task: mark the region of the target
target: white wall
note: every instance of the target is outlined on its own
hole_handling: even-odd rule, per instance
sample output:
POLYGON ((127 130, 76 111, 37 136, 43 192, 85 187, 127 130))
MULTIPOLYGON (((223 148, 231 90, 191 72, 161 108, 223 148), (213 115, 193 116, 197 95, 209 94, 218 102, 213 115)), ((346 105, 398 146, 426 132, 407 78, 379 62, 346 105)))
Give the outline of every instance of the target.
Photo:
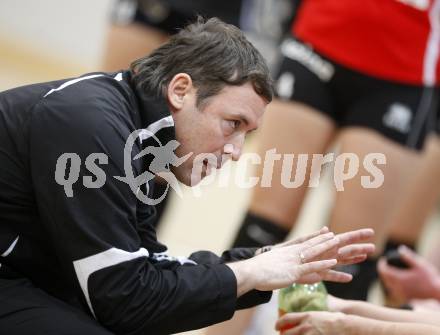
POLYGON ((107 0, 0 0, 0 36, 21 44, 26 47, 37 51, 43 55, 47 55, 55 59, 64 59, 69 63, 81 65, 91 68, 98 66, 101 57, 109 11, 112 1, 107 0))

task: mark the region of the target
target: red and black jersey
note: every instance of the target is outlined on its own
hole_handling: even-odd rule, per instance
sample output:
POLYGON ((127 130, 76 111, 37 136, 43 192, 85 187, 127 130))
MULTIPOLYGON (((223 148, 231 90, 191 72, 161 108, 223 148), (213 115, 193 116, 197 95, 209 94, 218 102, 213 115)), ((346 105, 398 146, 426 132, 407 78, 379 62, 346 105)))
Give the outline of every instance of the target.
POLYGON ((434 85, 439 83, 440 15, 440 0, 367 0, 363 1, 345 0, 303 0, 295 21, 292 27, 292 33, 301 40, 311 45, 319 52, 338 63, 357 71, 382 79, 417 85, 434 85))

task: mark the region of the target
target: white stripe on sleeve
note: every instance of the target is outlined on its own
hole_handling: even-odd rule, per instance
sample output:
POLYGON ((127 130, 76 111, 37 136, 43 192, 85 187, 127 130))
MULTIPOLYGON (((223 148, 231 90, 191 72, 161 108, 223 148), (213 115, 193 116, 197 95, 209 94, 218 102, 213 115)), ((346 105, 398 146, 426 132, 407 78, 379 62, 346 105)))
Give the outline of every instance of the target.
POLYGON ((141 248, 137 251, 132 253, 116 248, 112 248, 105 251, 73 262, 74 268, 82 290, 92 314, 96 317, 95 313, 92 306, 88 289, 88 280, 91 274, 102 269, 141 257, 148 257, 149 253, 145 248, 141 248))

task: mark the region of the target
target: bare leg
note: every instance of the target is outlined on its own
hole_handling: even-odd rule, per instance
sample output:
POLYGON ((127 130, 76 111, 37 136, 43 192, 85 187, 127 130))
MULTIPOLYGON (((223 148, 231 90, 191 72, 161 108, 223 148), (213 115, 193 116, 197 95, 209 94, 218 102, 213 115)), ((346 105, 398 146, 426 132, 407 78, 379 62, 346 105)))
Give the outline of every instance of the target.
MULTIPOLYGON (((396 208, 391 218, 391 227, 388 240, 394 244, 404 243, 410 246, 415 246, 424 228, 428 218, 440 196, 440 137, 432 135, 427 141, 423 155, 419 164, 414 170, 415 175, 409 186, 409 189, 402 200, 400 205, 396 208)), ((440 269, 439 255, 440 249, 436 244, 429 249, 427 258, 440 269)), ((386 296, 385 304, 392 307, 399 306, 405 302, 386 296)))
POLYGON ((401 203, 391 217, 391 226, 389 236, 391 240, 409 244, 410 245, 415 245, 419 238, 426 222, 440 196, 440 137, 432 135, 427 141, 423 155, 417 169, 413 168, 414 177, 410 184, 410 188, 401 203))
POLYGON ((401 203, 402 195, 408 191, 408 181, 411 180, 420 155, 408 149, 385 138, 379 134, 370 130, 359 128, 350 128, 343 131, 340 136, 341 152, 355 153, 359 156, 360 166, 359 172, 354 178, 344 182, 344 191, 337 192, 335 204, 331 217, 330 226, 332 230, 338 233, 365 227, 372 227, 375 231, 376 253, 380 255, 389 231, 392 215, 401 203), (383 186, 367 189, 362 186, 361 177, 371 175, 362 164, 365 155, 373 152, 383 153, 386 157, 386 164, 380 167, 384 176, 383 186))
MULTIPOLYGON (((367 300, 369 288, 377 277, 376 265, 377 255, 381 254, 389 231, 392 215, 400 204, 404 194, 408 189, 408 182, 412 179, 415 165, 420 159, 420 154, 391 141, 378 133, 364 128, 352 127, 340 132, 340 150, 342 154, 354 153, 359 159, 359 169, 356 175, 351 179, 346 180, 343 184, 344 189, 336 193, 334 205, 330 220, 330 229, 336 233, 339 233, 361 228, 370 227, 375 230, 375 236, 373 242, 376 246, 376 254, 371 256, 365 261, 358 265, 344 266, 343 270, 353 274, 353 280, 349 284, 327 283, 327 287, 330 293, 341 298, 363 300, 367 300), (369 153, 380 153, 386 158, 386 163, 382 165, 373 164, 381 171, 383 176, 382 183, 378 183, 375 188, 366 188, 362 181, 362 176, 371 176, 371 168, 367 169, 364 164, 369 153)), ((337 166, 334 170, 337 174, 337 166)))
MULTIPOLYGON (((323 153, 332 141, 335 133, 335 127, 333 122, 321 113, 305 105, 297 103, 275 101, 267 109, 259 139, 259 153, 263 158, 266 151, 276 148, 277 153, 284 154, 295 154, 294 166, 292 174, 295 172, 297 154, 304 154, 323 153)), ((281 184, 282 160, 276 161, 274 165, 271 187, 262 187, 258 185, 254 188, 250 205, 250 210, 255 213, 271 220, 287 229, 292 228, 299 212, 308 186, 308 177, 310 170, 310 158, 307 165, 308 170, 304 184, 296 188, 287 188, 281 184)), ((261 164, 256 172, 259 177, 263 174, 261 164)))

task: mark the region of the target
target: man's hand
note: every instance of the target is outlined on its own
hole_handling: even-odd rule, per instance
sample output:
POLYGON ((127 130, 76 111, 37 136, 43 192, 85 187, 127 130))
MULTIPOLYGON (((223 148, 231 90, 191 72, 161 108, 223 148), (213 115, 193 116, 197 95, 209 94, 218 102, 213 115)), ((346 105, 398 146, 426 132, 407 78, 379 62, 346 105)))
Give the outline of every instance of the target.
POLYGON ((380 259, 378 266, 379 274, 391 297, 398 301, 407 302, 411 299, 425 299, 434 298, 440 300, 440 273, 435 267, 426 260, 405 246, 400 246, 398 251, 403 261, 409 265, 409 269, 401 269, 388 265, 385 258, 380 259))
POLYGON ((318 273, 325 272, 338 263, 335 258, 322 257, 331 250, 338 247, 339 239, 335 237, 333 233, 323 233, 312 237, 299 243, 294 244, 288 242, 278 246, 269 251, 244 261, 227 264, 233 271, 237 279, 238 289, 238 296, 243 294, 252 289, 264 291, 268 291, 288 286, 296 282, 304 276, 314 273, 318 273))
POLYGON ((341 313, 325 312, 307 312, 303 313, 288 313, 281 317, 277 322, 275 326, 276 330, 282 331, 282 335, 298 335, 305 334, 309 335, 340 334, 345 334, 345 326, 344 319, 346 315, 341 313))
POLYGON ((252 289, 267 291, 289 286, 294 283, 313 283, 323 280, 341 282, 347 282, 352 279, 351 275, 330 269, 338 263, 343 264, 351 264, 365 260, 368 254, 374 252, 374 245, 370 243, 359 243, 371 238, 374 234, 373 229, 364 229, 340 234, 336 236, 325 227, 318 231, 307 236, 291 240, 274 246, 267 252, 259 253, 254 257, 245 261, 228 264, 234 272, 237 278, 239 296, 252 289))
MULTIPOLYGON (((336 258, 338 261, 338 265, 343 265, 359 263, 363 261, 371 254, 375 251, 375 246, 371 243, 360 243, 371 239, 374 235, 374 230, 366 228, 339 234, 336 237, 340 240, 337 248, 331 250, 322 257, 331 258, 336 258)), ((352 280, 352 275, 344 272, 331 270, 326 272, 314 274, 301 278, 300 283, 311 283, 323 280, 337 282, 348 282, 352 280)))
MULTIPOLYGON (((360 243, 371 239, 374 235, 374 230, 366 228, 339 234, 336 237, 339 241, 338 245, 334 248, 321 255, 321 259, 337 259, 339 265, 355 264, 364 261, 368 256, 374 252, 375 248, 374 244, 370 243, 360 243)), ((306 275, 299 278, 298 283, 313 283, 323 280, 337 282, 348 282, 352 280, 352 275, 339 271, 329 270, 322 272, 317 272, 306 275)), ((300 243, 314 237, 328 232, 328 228, 325 227, 320 230, 310 235, 282 243, 273 247, 274 248, 300 243)))

